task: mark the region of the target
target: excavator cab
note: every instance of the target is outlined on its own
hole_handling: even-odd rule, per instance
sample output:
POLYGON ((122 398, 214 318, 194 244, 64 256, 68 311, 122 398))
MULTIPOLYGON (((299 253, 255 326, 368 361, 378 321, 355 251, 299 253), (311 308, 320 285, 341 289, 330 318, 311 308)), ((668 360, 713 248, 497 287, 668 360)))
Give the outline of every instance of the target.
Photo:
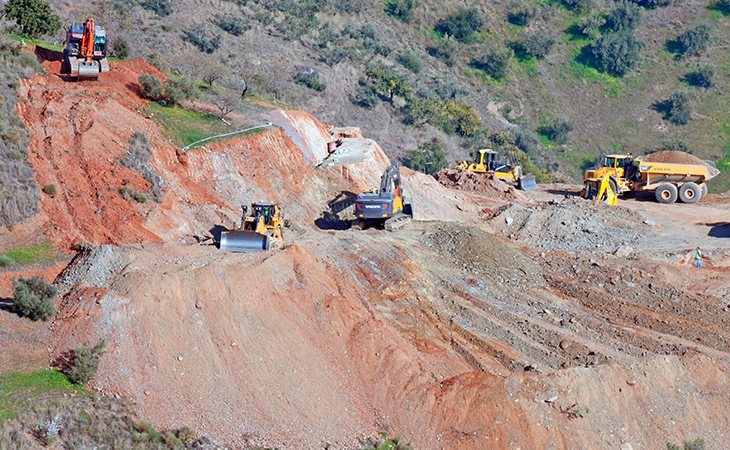
POLYGON ((395 162, 382 173, 379 189, 375 192, 367 192, 357 195, 355 202, 355 213, 356 219, 352 226, 363 228, 369 224, 382 224, 386 230, 393 231, 408 223, 412 218, 411 204, 407 203, 401 187, 400 168, 395 162))

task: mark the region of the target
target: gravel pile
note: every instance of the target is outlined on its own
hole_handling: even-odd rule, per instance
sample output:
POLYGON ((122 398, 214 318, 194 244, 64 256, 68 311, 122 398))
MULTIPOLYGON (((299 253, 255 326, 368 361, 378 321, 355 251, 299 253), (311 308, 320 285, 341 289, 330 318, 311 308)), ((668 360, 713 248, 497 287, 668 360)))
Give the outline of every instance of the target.
POLYGON ((107 288, 111 281, 113 274, 118 273, 126 264, 125 258, 121 253, 118 248, 112 245, 102 245, 92 249, 79 253, 69 265, 61 274, 56 284, 61 295, 64 295, 80 283, 84 283, 94 287, 107 288))
POLYGON ((420 242, 430 249, 435 251, 452 265, 458 267, 474 276, 486 278, 500 284, 523 287, 540 285, 544 282, 540 267, 513 247, 504 242, 498 237, 481 229, 450 223, 444 223, 437 226, 430 232, 421 237, 420 242))
POLYGON ((643 224, 641 216, 633 211, 618 207, 608 207, 583 200, 571 198, 558 202, 550 202, 531 207, 512 205, 498 212, 490 221, 495 230, 515 239, 543 249, 571 251, 598 250, 615 251, 620 248, 632 245, 643 236, 643 224))

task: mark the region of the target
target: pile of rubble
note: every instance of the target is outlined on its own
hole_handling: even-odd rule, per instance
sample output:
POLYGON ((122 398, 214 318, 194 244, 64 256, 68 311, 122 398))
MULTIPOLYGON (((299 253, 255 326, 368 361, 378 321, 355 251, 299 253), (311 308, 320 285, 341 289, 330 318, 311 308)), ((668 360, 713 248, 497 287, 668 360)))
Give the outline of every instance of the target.
POLYGON ((497 198, 505 200, 521 200, 525 197, 515 187, 511 186, 492 174, 475 173, 466 170, 454 169, 443 169, 433 176, 444 186, 455 189, 474 192, 478 192, 488 197, 497 198))
POLYGON ((632 245, 643 236, 643 225, 641 216, 634 211, 622 208, 607 208, 575 197, 557 202, 552 201, 529 207, 514 204, 496 211, 490 217, 490 223, 496 231, 509 237, 543 249, 573 251, 600 250, 615 251, 620 248, 632 245))
POLYGON ((466 272, 478 277, 484 277, 497 283, 517 287, 539 286, 544 282, 540 267, 531 260, 496 236, 478 228, 455 224, 442 223, 434 227, 433 231, 422 236, 420 240, 423 245, 436 252, 453 266, 459 267, 466 272))

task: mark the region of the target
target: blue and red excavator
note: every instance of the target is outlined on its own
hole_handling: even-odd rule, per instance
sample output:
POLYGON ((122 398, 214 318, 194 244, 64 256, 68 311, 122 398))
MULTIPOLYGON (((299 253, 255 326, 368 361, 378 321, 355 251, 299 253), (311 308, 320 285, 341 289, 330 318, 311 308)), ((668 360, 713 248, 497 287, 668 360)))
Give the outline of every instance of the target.
POLYGON ((72 23, 67 29, 64 56, 68 72, 72 78, 80 80, 90 80, 97 79, 100 73, 109 72, 109 63, 107 57, 108 42, 106 32, 100 27, 96 26, 93 18, 88 18, 84 24, 72 23))

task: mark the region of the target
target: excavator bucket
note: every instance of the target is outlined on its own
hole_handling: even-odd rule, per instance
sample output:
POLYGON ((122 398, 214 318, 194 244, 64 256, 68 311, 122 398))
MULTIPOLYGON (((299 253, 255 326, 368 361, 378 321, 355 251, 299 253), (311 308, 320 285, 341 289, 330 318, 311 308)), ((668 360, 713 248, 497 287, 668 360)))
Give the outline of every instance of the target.
POLYGON ((251 231, 229 231, 221 233, 220 244, 220 250, 239 253, 258 252, 269 250, 271 246, 271 241, 268 236, 251 231))
POLYGON ((519 181, 519 185, 520 189, 526 191, 538 188, 535 176, 532 174, 528 174, 522 176, 519 181))
POLYGON ((89 63, 81 62, 78 67, 78 80, 98 79, 100 72, 101 74, 100 65, 98 61, 92 61, 89 63))

